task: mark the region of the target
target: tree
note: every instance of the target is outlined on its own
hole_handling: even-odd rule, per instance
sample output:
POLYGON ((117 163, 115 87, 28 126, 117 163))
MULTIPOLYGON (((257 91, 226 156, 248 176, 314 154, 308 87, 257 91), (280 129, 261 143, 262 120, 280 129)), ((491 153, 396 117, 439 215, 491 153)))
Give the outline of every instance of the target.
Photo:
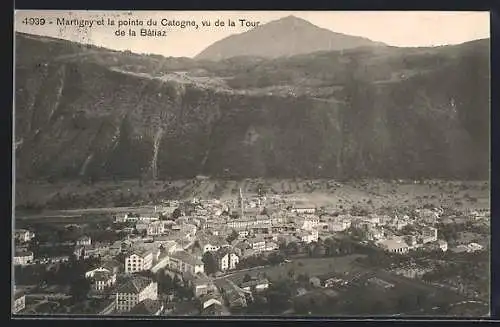
POLYGON ((177 274, 175 275, 174 275, 172 283, 173 284, 173 288, 175 289, 179 289, 181 286, 181 281, 177 274))
POLYGON ((213 254, 209 251, 207 251, 203 256, 202 260, 204 264, 204 269, 207 274, 213 274, 218 271, 218 266, 217 261, 213 254))
POLYGON ((234 229, 231 234, 226 238, 226 241, 229 243, 231 243, 238 238, 239 234, 234 229))
POLYGON ((281 313, 288 308, 290 299, 292 295, 291 292, 292 288, 290 283, 287 281, 278 281, 278 282, 271 284, 266 294, 267 301, 269 309, 274 313, 281 313))
POLYGON ((90 290, 90 283, 88 279, 87 279, 83 276, 76 278, 70 285, 70 292, 69 290, 72 300, 72 302, 75 303, 80 302, 86 299, 88 294, 90 290))
POLYGON ((287 246, 285 251, 287 255, 293 255, 297 254, 299 250, 298 248, 298 244, 295 242, 290 242, 287 246))
POLYGON ((268 256, 268 260, 269 264, 274 265, 280 264, 280 263, 284 262, 285 259, 282 254, 276 253, 272 253, 268 256))
POLYGON ((172 217, 174 220, 179 218, 182 214, 181 210, 179 209, 181 208, 177 208, 173 211, 172 216, 172 217))
POLYGON ((157 278, 158 282, 158 287, 160 292, 166 294, 172 294, 174 289, 174 282, 172 278, 169 274, 165 274, 162 270, 162 272, 158 274, 157 278))
POLYGON ((313 253, 313 257, 321 257, 325 256, 326 252, 326 249, 324 245, 318 243, 314 248, 313 253))
POLYGON ((243 279, 243 282, 247 282, 251 280, 252 279, 250 275, 247 273, 246 273, 243 279))

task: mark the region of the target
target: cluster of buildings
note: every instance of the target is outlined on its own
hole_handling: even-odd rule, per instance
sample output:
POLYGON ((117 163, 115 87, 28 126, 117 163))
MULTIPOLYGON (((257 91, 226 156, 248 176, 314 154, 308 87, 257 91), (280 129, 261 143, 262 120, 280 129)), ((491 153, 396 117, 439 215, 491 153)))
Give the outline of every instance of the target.
POLYGON ((405 254, 412 250, 433 244, 442 251, 447 251, 447 242, 443 240, 438 240, 437 228, 429 226, 424 226, 407 235, 391 235, 387 237, 385 235, 377 240, 376 244, 387 251, 392 253, 405 254))
MULTIPOLYGON (((236 202, 194 199, 189 203, 171 202, 155 207, 154 212, 143 215, 129 213, 115 217, 115 231, 126 237, 114 242, 95 242, 86 234, 73 242, 73 253, 77 259, 98 258, 100 263, 85 272, 85 278, 89 279, 93 293, 113 296, 113 308, 106 312, 162 314, 166 309, 158 291, 158 283, 140 273, 149 271, 154 274, 164 271, 181 276, 184 286, 192 289, 194 296, 200 301, 200 312, 217 309, 221 312, 225 310, 225 302, 231 307, 245 306, 247 295, 269 288, 269 282, 266 278, 248 280, 237 285, 224 278, 214 278, 207 274, 205 258, 211 255, 218 271, 222 274, 237 269, 240 262, 248 257, 270 253, 279 249, 279 244, 292 242, 307 243, 317 242, 321 233, 334 233, 354 229, 360 232, 364 240, 368 240, 389 252, 403 254, 415 249, 432 247, 447 251, 447 242, 438 239, 436 224, 441 214, 439 210, 422 209, 416 212, 418 219, 403 215, 399 216, 379 215, 355 216, 347 214, 329 214, 323 211, 319 212, 315 205, 296 200, 291 205, 277 196, 268 198, 260 196, 244 199, 241 188, 236 202)), ((14 265, 28 265, 36 261, 31 252, 18 250, 14 258, 14 265)), ((15 237, 20 244, 28 242, 34 237, 34 233, 26 230, 16 230, 15 237)), ((476 251, 479 247, 470 244, 467 248, 468 252, 476 251)), ((402 271, 401 274, 409 275, 422 273, 402 271)), ((338 282, 329 279, 326 284, 338 282)), ((61 257, 57 260, 63 261, 68 258, 61 257)))

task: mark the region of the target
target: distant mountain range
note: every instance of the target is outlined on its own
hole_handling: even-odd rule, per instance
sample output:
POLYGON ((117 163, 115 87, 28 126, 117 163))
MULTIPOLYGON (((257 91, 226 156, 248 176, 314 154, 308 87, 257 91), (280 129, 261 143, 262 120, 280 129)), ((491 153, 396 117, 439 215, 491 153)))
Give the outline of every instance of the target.
MULTIPOLYGON (((489 178, 489 87, 490 83, 489 40, 478 40, 459 45, 430 48, 396 48, 388 46, 370 46, 337 51, 324 51, 276 58, 240 57, 211 61, 137 54, 84 45, 62 40, 17 33, 16 37, 15 120, 16 179, 73 179, 188 178, 198 175, 233 178, 256 177, 350 178, 367 177, 394 178, 452 178, 456 179, 489 178)), ((269 25, 296 22, 296 18, 288 18, 269 25)), ((313 50, 309 42, 295 49, 313 50)), ((282 30, 281 38, 286 39, 291 34, 290 30, 282 30)), ((254 44, 253 48, 268 48, 263 44, 254 44)))
POLYGON ((289 16, 284 18, 264 24, 244 33, 232 35, 214 43, 197 55, 194 59, 207 60, 218 60, 242 56, 253 56, 267 58, 274 58, 283 57, 322 51, 346 50, 366 46, 383 46, 383 43, 372 41, 366 38, 347 35, 333 32, 328 29, 320 28, 303 19, 293 16, 289 16))

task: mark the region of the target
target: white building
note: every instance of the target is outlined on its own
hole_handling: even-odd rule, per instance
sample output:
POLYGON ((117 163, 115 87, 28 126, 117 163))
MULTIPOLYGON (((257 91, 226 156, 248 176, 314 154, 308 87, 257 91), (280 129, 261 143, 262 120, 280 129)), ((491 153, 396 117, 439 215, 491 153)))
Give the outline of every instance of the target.
POLYGON ((384 232, 381 228, 377 227, 370 227, 367 232, 366 234, 369 240, 380 240, 384 239, 384 232))
POLYGON ((16 229, 14 235, 15 233, 15 239, 16 239, 21 242, 28 242, 35 237, 35 234, 32 232, 28 230, 24 229, 16 229))
POLYGON ((437 228, 436 228, 429 226, 425 226, 422 230, 422 241, 424 244, 432 242, 436 242, 438 238, 438 233, 437 228))
POLYGON ((258 252, 265 251, 266 243, 264 239, 259 237, 257 238, 248 240, 248 243, 254 251, 258 252))
POLYGON ((249 234, 250 234, 248 230, 241 230, 239 232, 238 230, 238 235, 241 239, 242 238, 249 236, 249 234))
POLYGON ((316 227, 318 226, 319 222, 319 217, 313 216, 308 216, 304 221, 301 227, 302 229, 307 231, 311 231, 316 227))
POLYGON ((87 277, 90 280, 92 289, 96 290, 97 291, 102 291, 115 285, 116 281, 116 273, 111 272, 107 271, 95 271, 87 277))
POLYGON ((22 251, 16 251, 16 252, 13 259, 13 264, 15 265, 19 265, 23 266, 24 265, 28 265, 32 263, 34 259, 33 252, 27 251, 28 252, 22 251))
POLYGON ((80 237, 76 242, 76 245, 79 246, 87 246, 91 245, 92 242, 90 237, 85 235, 85 236, 80 237))
POLYGON ((219 268, 221 271, 232 270, 236 268, 236 266, 239 262, 239 256, 235 253, 227 249, 221 249, 216 253, 216 257, 218 262, 219 268))
POLYGON ((221 237, 207 237, 203 238, 200 238, 198 241, 203 252, 204 253, 211 251, 209 252, 214 252, 225 246, 228 243, 221 237))
POLYGON ((467 252, 475 252, 483 250, 483 246, 477 243, 471 243, 467 245, 467 252))
POLYGON ((316 211, 316 206, 312 204, 302 203, 298 203, 293 206, 291 211, 294 213, 301 214, 314 214, 316 211))
POLYGON ((147 234, 148 236, 152 236, 161 235, 165 233, 165 224, 161 221, 154 221, 147 225, 147 234))
POLYGON ((117 216, 116 219, 116 221, 119 222, 128 222, 133 223, 139 221, 139 219, 138 215, 130 214, 125 214, 123 218, 121 219, 120 220, 117 216))
POLYGON ((258 292, 263 291, 269 288, 269 281, 266 279, 262 279, 260 280, 256 279, 252 279, 252 280, 245 282, 242 283, 241 288, 246 291, 254 291, 258 292))
POLYGON ((448 249, 448 243, 446 241, 442 240, 438 240, 437 243, 440 249, 444 252, 446 252, 448 249))
POLYGON ((304 232, 298 233, 298 238, 299 236, 300 241, 306 243, 317 242, 319 237, 318 231, 312 231, 308 232, 304 232))
POLYGON ((145 270, 151 269, 153 265, 153 254, 151 251, 139 250, 141 251, 136 251, 130 255, 125 259, 125 273, 133 273, 145 270))
POLYGON ((387 251, 393 253, 403 254, 408 253, 408 252, 410 248, 406 242, 400 237, 392 237, 394 238, 379 241, 377 244, 382 248, 387 251))
POLYGON ((25 295, 23 292, 17 291, 13 293, 14 294, 12 306, 12 313, 15 314, 19 313, 20 311, 24 310, 25 306, 25 295))
POLYGON ((277 243, 273 242, 266 242, 265 251, 272 251, 277 250, 279 249, 279 245, 277 243))
POLYGON ((139 219, 140 222, 149 223, 156 221, 160 220, 159 219, 159 216, 140 216, 139 219))
POLYGON ((344 231, 350 228, 351 224, 350 220, 344 219, 335 219, 337 220, 330 221, 328 224, 328 230, 332 232, 339 232, 344 231))
POLYGON ((130 311, 136 305, 146 299, 157 300, 158 298, 158 285, 150 279, 142 276, 134 276, 118 288, 116 295, 116 310, 121 313, 130 311))

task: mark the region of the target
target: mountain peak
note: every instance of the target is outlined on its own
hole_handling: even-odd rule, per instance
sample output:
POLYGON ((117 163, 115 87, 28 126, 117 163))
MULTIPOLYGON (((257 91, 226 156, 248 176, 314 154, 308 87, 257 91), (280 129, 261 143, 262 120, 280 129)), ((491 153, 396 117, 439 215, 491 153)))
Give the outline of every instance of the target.
POLYGON ((337 33, 324 28, 319 27, 306 20, 293 15, 289 15, 279 19, 271 21, 246 32, 239 34, 235 34, 216 42, 208 47, 195 57, 195 59, 210 60, 220 60, 233 57, 250 56, 269 58, 285 57, 321 51, 328 51, 345 50, 359 47, 370 46, 378 46, 382 45, 365 38, 337 33))

